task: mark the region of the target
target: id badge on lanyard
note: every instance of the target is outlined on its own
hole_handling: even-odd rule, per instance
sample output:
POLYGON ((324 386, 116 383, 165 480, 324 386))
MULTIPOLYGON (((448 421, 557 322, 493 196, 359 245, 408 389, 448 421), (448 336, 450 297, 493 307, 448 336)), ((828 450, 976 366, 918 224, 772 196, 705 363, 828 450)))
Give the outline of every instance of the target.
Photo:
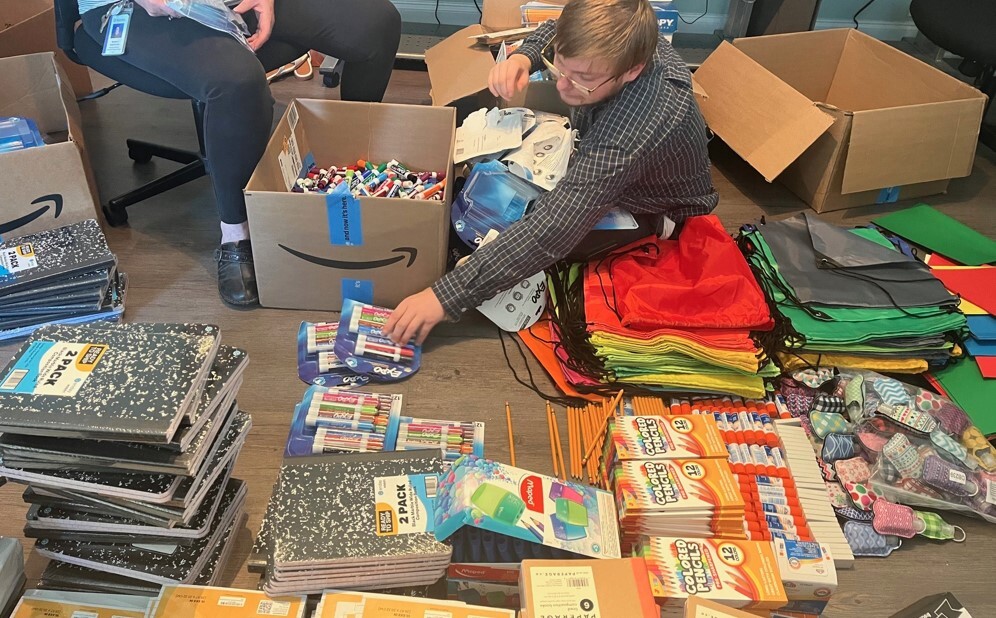
POLYGON ((105 38, 102 51, 102 56, 118 56, 124 54, 127 42, 133 10, 133 0, 121 0, 112 6, 105 16, 105 38))

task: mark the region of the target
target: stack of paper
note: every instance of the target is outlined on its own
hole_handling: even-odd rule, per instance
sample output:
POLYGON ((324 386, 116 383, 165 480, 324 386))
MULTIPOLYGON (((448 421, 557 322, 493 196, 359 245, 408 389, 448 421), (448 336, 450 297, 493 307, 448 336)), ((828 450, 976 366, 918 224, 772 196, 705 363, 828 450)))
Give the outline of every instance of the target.
POLYGON ((965 316, 958 309, 958 301, 922 262, 901 252, 878 230, 867 228, 846 229, 826 223, 808 212, 789 219, 744 228, 739 242, 771 303, 777 308, 775 335, 767 343, 786 370, 818 365, 862 368, 890 372, 915 373, 942 366, 961 353, 955 344, 966 328, 965 316))
POLYGON ((42 580, 48 585, 102 592, 152 590, 169 583, 209 583, 223 564, 232 533, 241 525, 246 486, 230 474, 251 427, 251 418, 234 403, 248 359, 243 351, 222 345, 217 326, 198 324, 112 324, 84 326, 45 326, 28 339, 0 375, 0 475, 28 486, 23 498, 30 503, 24 535, 37 539, 35 546, 41 555, 53 559, 42 580))
POLYGON ((67 226, 10 239, 0 244, 0 341, 25 337, 41 325, 50 323, 77 324, 100 320, 117 321, 123 313, 127 276, 117 271, 115 256, 111 253, 98 223, 93 219, 67 226))
POLYGON ((433 511, 439 474, 444 470, 438 451, 360 453, 287 459, 281 468, 253 554, 266 564, 261 588, 269 594, 316 594, 330 588, 368 590, 404 586, 430 585, 443 577, 449 564, 451 548, 433 537, 433 511))

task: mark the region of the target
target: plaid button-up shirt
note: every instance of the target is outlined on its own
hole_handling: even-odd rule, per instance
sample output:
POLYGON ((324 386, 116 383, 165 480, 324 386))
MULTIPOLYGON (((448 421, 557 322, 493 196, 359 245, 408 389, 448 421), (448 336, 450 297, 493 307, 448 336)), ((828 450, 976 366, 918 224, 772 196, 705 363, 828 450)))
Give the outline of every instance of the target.
MULTIPOLYGON (((596 105, 572 108, 571 123, 581 136, 565 175, 552 190, 536 200, 529 212, 492 242, 476 250, 465 263, 438 280, 432 288, 450 319, 564 258, 611 208, 619 206, 635 214, 662 214, 679 224, 687 217, 709 213, 716 207, 719 197, 712 184, 705 123, 693 96, 690 72, 668 41, 661 37, 652 61, 643 74, 613 97, 596 105)), ((530 58, 533 72, 544 67, 540 54, 556 33, 555 21, 544 24, 516 51, 530 58)))

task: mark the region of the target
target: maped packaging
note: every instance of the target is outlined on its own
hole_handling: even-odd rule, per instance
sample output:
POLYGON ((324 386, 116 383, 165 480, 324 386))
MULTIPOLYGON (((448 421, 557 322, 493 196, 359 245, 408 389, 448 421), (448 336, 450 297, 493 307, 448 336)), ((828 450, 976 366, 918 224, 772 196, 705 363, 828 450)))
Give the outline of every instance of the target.
POLYGON ((300 379, 307 383, 326 387, 349 388, 362 386, 369 381, 369 377, 355 373, 336 356, 334 349, 339 323, 335 322, 322 322, 316 323, 302 322, 298 332, 297 345, 298 370, 300 379))
POLYGON ((302 401, 296 406, 284 455, 291 457, 321 454, 351 452, 394 451, 397 438, 403 397, 399 394, 382 394, 312 386, 307 391, 302 401))
POLYGON ((484 423, 435 420, 409 417, 402 417, 397 433, 396 450, 440 449, 444 460, 451 463, 463 455, 484 456, 484 423))
POLYGON ((419 370, 421 362, 421 346, 412 344, 396 345, 389 339, 384 336, 381 330, 391 314, 391 310, 347 299, 344 301, 334 349, 337 357, 353 372, 367 376, 372 380, 380 382, 393 382, 408 378, 419 370))
POLYGON ((507 541, 505 537, 593 558, 617 558, 621 555, 617 527, 616 511, 612 494, 584 485, 566 482, 474 456, 466 456, 457 460, 440 482, 435 507, 435 535, 441 542, 466 527, 479 529, 486 534, 493 532, 496 542, 507 541))

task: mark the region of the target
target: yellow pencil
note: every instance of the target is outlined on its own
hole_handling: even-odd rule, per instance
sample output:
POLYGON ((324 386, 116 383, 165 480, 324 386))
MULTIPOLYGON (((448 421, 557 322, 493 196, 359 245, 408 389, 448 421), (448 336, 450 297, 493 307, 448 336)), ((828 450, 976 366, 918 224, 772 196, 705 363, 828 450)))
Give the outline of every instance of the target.
POLYGON ((508 439, 510 454, 510 462, 513 467, 516 466, 516 458, 514 444, 514 437, 510 406, 510 404, 506 400, 505 405, 506 416, 508 435, 508 439))
POLYGON ((553 465, 553 476, 559 476, 557 462, 555 440, 553 411, 549 402, 546 402, 546 409, 550 442, 552 463, 553 465))
POLYGON ((568 473, 565 465, 563 456, 561 438, 559 430, 559 425, 556 419, 555 413, 551 405, 550 410, 550 414, 554 435, 558 468, 559 471, 558 476, 562 481, 566 480, 568 473))

